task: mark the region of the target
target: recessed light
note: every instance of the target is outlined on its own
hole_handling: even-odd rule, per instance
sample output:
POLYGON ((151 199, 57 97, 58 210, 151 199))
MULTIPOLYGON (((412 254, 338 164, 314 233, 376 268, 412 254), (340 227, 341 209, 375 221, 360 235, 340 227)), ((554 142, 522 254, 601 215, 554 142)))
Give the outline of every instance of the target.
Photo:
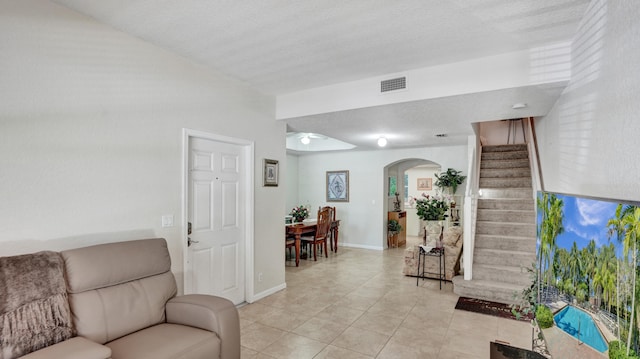
POLYGON ((520 109, 528 107, 526 103, 517 103, 512 105, 512 109, 520 109))
POLYGON ((379 147, 385 147, 387 144, 387 139, 384 137, 380 137, 379 139, 378 137, 377 143, 379 147))

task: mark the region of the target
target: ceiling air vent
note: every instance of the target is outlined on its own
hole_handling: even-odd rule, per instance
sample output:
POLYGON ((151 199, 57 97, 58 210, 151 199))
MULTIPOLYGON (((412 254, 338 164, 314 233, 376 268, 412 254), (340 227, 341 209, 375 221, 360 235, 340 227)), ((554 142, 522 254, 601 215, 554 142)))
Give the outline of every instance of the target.
POLYGON ((399 90, 406 89, 406 77, 399 77, 401 78, 397 78, 381 81, 381 93, 382 93, 399 90))

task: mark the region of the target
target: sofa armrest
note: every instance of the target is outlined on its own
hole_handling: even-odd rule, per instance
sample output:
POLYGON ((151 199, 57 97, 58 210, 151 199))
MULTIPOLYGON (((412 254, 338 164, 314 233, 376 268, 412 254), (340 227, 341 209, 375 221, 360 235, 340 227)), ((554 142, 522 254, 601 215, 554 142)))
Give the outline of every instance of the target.
POLYGON ((221 359, 240 358, 240 328, 239 317, 237 309, 232 302, 224 298, 207 295, 192 294, 174 297, 167 302, 166 309, 166 317, 167 323, 180 324, 195 327, 213 332, 217 334, 221 341, 221 359))
POLYGON ((44 348, 21 357, 23 359, 52 359, 56 358, 75 359, 107 359, 111 358, 111 349, 108 347, 89 340, 82 337, 75 337, 67 340, 44 348))

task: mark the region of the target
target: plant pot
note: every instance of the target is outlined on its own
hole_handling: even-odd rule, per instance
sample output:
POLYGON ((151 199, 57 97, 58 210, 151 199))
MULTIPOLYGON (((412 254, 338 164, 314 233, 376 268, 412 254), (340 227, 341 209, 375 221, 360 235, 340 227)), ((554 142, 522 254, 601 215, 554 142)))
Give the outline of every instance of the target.
POLYGON ((428 220, 421 223, 424 223, 424 227, 426 231, 426 240, 423 240, 423 244, 425 245, 429 244, 435 246, 439 248, 438 244, 439 238, 443 225, 443 220, 428 220))

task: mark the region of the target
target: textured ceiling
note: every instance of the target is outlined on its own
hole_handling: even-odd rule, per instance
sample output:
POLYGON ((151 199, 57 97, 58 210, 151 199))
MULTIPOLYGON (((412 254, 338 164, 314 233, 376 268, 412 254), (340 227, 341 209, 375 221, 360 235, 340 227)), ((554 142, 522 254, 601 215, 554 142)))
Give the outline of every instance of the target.
MULTIPOLYGON (((430 66, 514 51, 572 39, 589 0, 349 0, 252 0, 190 0, 170 1, 148 0, 53 0, 122 31, 179 54, 209 68, 240 80, 265 93, 276 95, 311 88, 430 66)), ((354 132, 346 135, 341 140, 355 139, 358 131, 377 124, 357 123, 353 116, 346 118, 342 115, 331 118, 324 116, 306 118, 309 127, 305 128, 301 119, 286 120, 296 130, 311 132, 313 127, 332 137, 331 129, 320 126, 322 122, 348 121, 354 132)), ((423 117, 408 119, 395 118, 397 126, 430 125, 423 117)), ((442 132, 470 132, 469 126, 463 130, 443 125, 442 132)), ((478 102, 466 96, 453 98, 473 103, 478 102)), ((405 112, 412 113, 413 107, 409 104, 405 112)), ((404 106, 394 105, 390 112, 404 106)), ((493 119, 496 113, 485 113, 493 119)), ((359 111, 348 111, 352 115, 359 111)))

